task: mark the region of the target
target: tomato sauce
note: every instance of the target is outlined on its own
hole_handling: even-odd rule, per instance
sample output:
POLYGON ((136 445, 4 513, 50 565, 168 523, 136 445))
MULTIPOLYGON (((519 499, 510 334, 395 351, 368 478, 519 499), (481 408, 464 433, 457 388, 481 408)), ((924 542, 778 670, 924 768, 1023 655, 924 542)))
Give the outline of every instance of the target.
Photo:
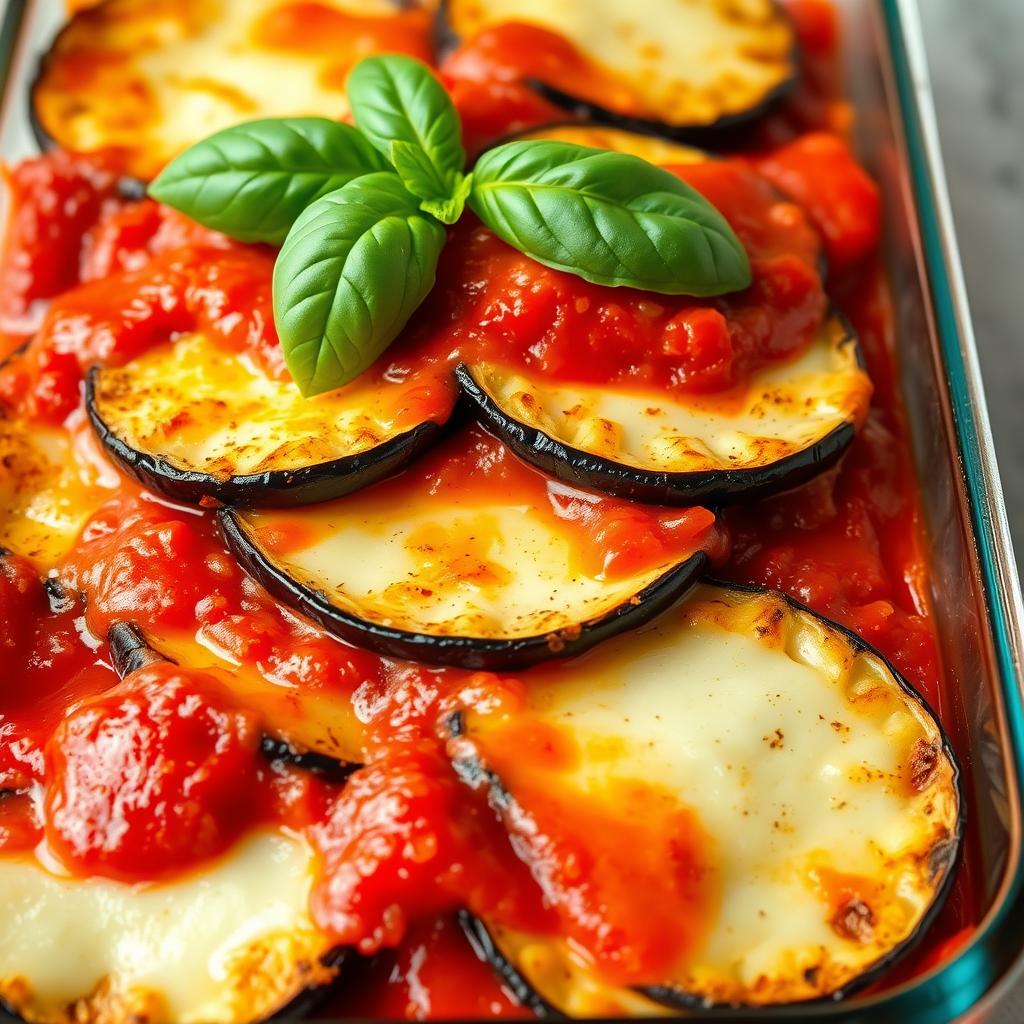
POLYGON ((568 273, 540 266, 468 218, 456 228, 442 256, 439 286, 429 300, 418 331, 428 336, 428 345, 467 359, 488 359, 528 371, 541 379, 561 382, 618 384, 660 392, 716 392, 733 387, 762 366, 805 349, 825 317, 826 303, 820 272, 820 241, 801 208, 783 199, 757 172, 737 160, 674 166, 671 170, 716 205, 740 237, 752 263, 753 285, 741 292, 707 300, 592 285, 568 273))
MULTIPOLYGON (((74 552, 52 565, 4 554, 0 565, 0 851, 43 849, 72 873, 147 881, 199 868, 259 821, 303 831, 317 852, 319 870, 310 911, 322 929, 368 956, 352 969, 332 1011, 340 1015, 428 1017, 519 1016, 523 1011, 466 942, 454 915, 465 906, 538 933, 568 932, 613 978, 642 979, 698 939, 715 894, 698 884, 707 852, 698 824, 651 792, 620 793, 620 803, 661 808, 643 818, 645 872, 623 873, 635 851, 615 842, 616 818, 583 802, 566 822, 536 794, 540 828, 514 846, 483 797, 455 777, 438 726, 457 706, 517 706, 524 685, 515 677, 402 664, 338 643, 271 600, 226 551, 210 511, 177 508, 126 482, 90 514, 74 552), (260 738, 275 726, 225 684, 238 670, 278 693, 325 696, 339 712, 361 765, 342 786, 265 758, 260 738), (161 663, 117 681, 101 640, 117 622, 130 622, 151 638, 189 635, 224 669, 209 673, 161 663), (657 910, 664 895, 629 883, 650 878, 671 851, 673 904, 692 908, 685 920, 657 910), (40 580, 51 573, 73 601, 50 602, 40 580), (606 850, 585 837, 613 834, 606 850), (546 871, 545 900, 535 879, 546 871)), ((745 292, 707 301, 601 288, 532 263, 468 218, 451 231, 436 290, 406 335, 370 373, 397 377, 424 361, 448 367, 459 358, 498 357, 542 377, 694 392, 720 392, 807 345, 827 311, 821 255, 827 257, 829 295, 858 329, 876 393, 869 419, 840 465, 799 490, 721 516, 714 550, 719 575, 782 589, 859 632, 883 651, 943 713, 947 708, 928 601, 919 507, 894 372, 894 343, 886 283, 874 256, 882 220, 877 191, 841 138, 849 111, 834 89, 837 37, 832 10, 820 0, 790 0, 805 53, 803 80, 787 103, 754 130, 749 151, 730 160, 672 168, 725 212, 751 255, 755 281, 745 292)), ((83 374, 95 362, 120 364, 183 332, 202 330, 278 377, 285 373, 271 315, 272 250, 236 244, 150 201, 122 199, 110 161, 55 153, 6 171, 12 212, 0 253, 0 344, 28 346, 0 367, 0 411, 70 430, 80 414, 83 374)), ((586 500, 562 496, 555 509, 608 572, 624 571, 710 526, 704 510, 668 514, 606 500, 600 517, 586 500)), ((507 133, 563 116, 515 77, 466 52, 443 68, 472 150, 507 133)), ((956 948, 978 917, 968 863, 925 948, 904 970, 920 970, 956 948)), ((457 487, 501 446, 485 439, 439 485, 457 487)), ((287 20, 318 4, 292 4, 272 12, 275 46, 294 45, 287 20)), ((502 487, 537 475, 510 459, 502 487)), ((533 739, 522 744, 531 757, 553 756, 533 739)))

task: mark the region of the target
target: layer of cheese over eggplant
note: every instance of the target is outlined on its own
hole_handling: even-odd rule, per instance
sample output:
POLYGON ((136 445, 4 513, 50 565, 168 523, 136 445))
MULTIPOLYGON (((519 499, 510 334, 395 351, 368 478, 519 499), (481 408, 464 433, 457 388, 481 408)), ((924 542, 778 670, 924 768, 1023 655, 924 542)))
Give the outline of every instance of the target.
MULTIPOLYGON (((221 513, 225 538, 242 564, 278 598, 313 616, 340 638, 396 656, 477 667, 505 667, 559 654, 635 624, 684 594, 706 563, 698 544, 629 575, 611 578, 583 563, 573 534, 551 509, 551 500, 601 502, 603 497, 550 482, 555 492, 517 496, 488 481, 486 470, 464 489, 433 491, 430 476, 413 467, 407 481, 393 481, 337 500, 300 509, 231 509, 221 513)), ((462 438, 451 442, 457 459, 462 438)))
POLYGON ((572 482, 609 490, 627 497, 654 501, 713 502, 748 497, 802 482, 793 475, 811 475, 842 452, 865 417, 872 385, 860 362, 857 338, 837 316, 828 319, 811 345, 798 356, 755 372, 746 383, 722 395, 672 395, 619 387, 608 389, 592 385, 551 384, 494 361, 464 365, 459 372, 487 427, 509 442, 519 455, 572 482))
POLYGON ((217 861, 177 880, 161 884, 135 885, 97 878, 68 877, 49 872, 32 856, 0 858, 0 886, 4 911, 0 918, 0 997, 27 1021, 87 1024, 119 1020, 144 1020, 149 1024, 215 1024, 260 1020, 281 1008, 307 986, 329 981, 332 971, 320 963, 331 947, 326 936, 315 928, 306 910, 314 871, 312 849, 302 840, 266 830, 252 834, 217 861))
POLYGON ((396 382, 385 382, 368 373, 347 386, 312 398, 304 397, 290 379, 276 379, 259 369, 246 354, 230 350, 198 332, 159 346, 124 366, 97 368, 91 372, 86 403, 95 427, 110 452, 133 475, 176 500, 197 500, 204 495, 256 504, 302 502, 336 496, 379 477, 418 452, 428 440, 409 433, 431 434, 441 425, 420 413, 425 404, 444 420, 455 401, 448 385, 437 376, 411 374, 396 382))
POLYGON ((752 116, 766 106, 795 76, 795 36, 792 26, 772 0, 645 0, 625 4, 615 0, 449 0, 444 7, 448 31, 458 39, 470 39, 485 29, 513 22, 536 26, 566 39, 598 72, 607 75, 607 95, 601 98, 574 92, 570 79, 544 81, 571 101, 589 102, 596 112, 659 124, 669 128, 707 126, 752 116))
POLYGON ((119 481, 117 474, 96 449, 88 430, 81 430, 72 422, 64 429, 16 418, 6 418, 0 413, 0 545, 48 567, 67 555, 87 517, 108 498, 119 481))
POLYGON ((483 923, 506 970, 549 1005, 575 1016, 652 1012, 655 1004, 774 1004, 838 995, 869 980, 925 928, 947 887, 960 836, 961 809, 957 770, 940 728, 926 705, 876 652, 848 633, 774 592, 702 583, 678 610, 574 663, 528 673, 525 708, 502 716, 470 711, 453 721, 452 758, 466 781, 490 791, 514 838, 532 830, 529 804, 516 800, 520 786, 571 803, 583 796, 599 799, 614 781, 638 779, 668 787, 694 815, 712 843, 714 883, 720 894, 718 909, 702 941, 669 975, 646 978, 637 990, 609 986, 579 949, 560 939, 527 935, 483 923), (505 757, 496 773, 487 753, 511 725, 520 737, 528 724, 564 731, 580 755, 564 767, 505 757), (860 897, 838 907, 824 880, 830 871, 854 880, 860 897))
MULTIPOLYGON (((350 110, 344 92, 345 57, 311 36, 302 51, 261 44, 254 35, 255 26, 271 12, 289 6, 281 0, 105 0, 97 6, 78 12, 61 32, 43 62, 33 93, 34 115, 42 132, 64 148, 88 152, 110 147, 122 150, 129 157, 128 171, 148 179, 186 147, 228 126, 256 118, 318 115, 342 120, 350 110)), ((318 0, 319 6, 360 17, 392 17, 400 10, 392 0, 318 0)))

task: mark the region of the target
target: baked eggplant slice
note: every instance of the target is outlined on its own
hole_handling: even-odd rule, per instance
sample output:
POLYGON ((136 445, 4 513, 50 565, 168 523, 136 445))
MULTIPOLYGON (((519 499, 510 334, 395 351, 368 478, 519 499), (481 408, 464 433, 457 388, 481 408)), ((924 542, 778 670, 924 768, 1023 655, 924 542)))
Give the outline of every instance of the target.
POLYGON ((518 989, 569 1017, 656 1013, 659 1007, 763 1006, 842 997, 874 980, 926 931, 948 889, 961 841, 963 802, 955 756, 925 701, 865 641, 778 592, 705 582, 675 612, 572 665, 536 669, 526 675, 522 707, 493 713, 470 708, 449 718, 449 752, 464 782, 485 790, 562 924, 556 936, 527 934, 487 920, 473 925, 478 939, 518 989))
POLYGON ((222 857, 202 869, 165 883, 144 885, 52 874, 32 855, 0 857, 0 999, 23 1020, 43 1024, 88 1024, 118 1020, 165 1024, 241 1024, 299 1010, 336 974, 344 956, 311 921, 307 907, 315 871, 315 853, 303 838, 263 828, 246 836, 222 857))
POLYGON ((159 661, 169 661, 211 674, 220 680, 241 706, 260 715, 266 731, 263 743, 264 754, 271 760, 285 760, 301 768, 317 772, 335 782, 343 781, 359 765, 365 751, 365 725, 359 721, 348 696, 319 691, 279 685, 251 666, 219 658, 213 649, 198 642, 193 632, 171 631, 157 638, 146 637, 134 624, 119 622, 112 625, 106 637, 112 667, 120 677, 159 661))
POLYGON ((203 500, 256 505, 294 505, 329 500, 392 474, 436 441, 455 406, 456 394, 446 372, 427 366, 394 382, 372 369, 348 386, 313 398, 304 398, 291 380, 272 379, 248 358, 197 332, 158 347, 122 367, 92 367, 86 381, 86 406, 92 425, 109 453, 126 472, 147 487, 179 502, 198 504, 203 500))
MULTIPOLYGON (((673 137, 692 138, 749 121, 761 115, 794 84, 798 70, 796 36, 792 24, 774 0, 753 0, 741 4, 719 0, 644 0, 626 5, 614 0, 443 0, 439 14, 442 52, 448 52, 466 42, 498 75, 521 77, 551 102, 595 120, 673 137)), ((448 70, 459 71, 456 62, 448 70)))
POLYGON ((195 142, 233 124, 264 117, 317 116, 341 119, 349 112, 343 85, 350 65, 371 50, 400 51, 430 59, 430 14, 396 0, 220 0, 106 0, 71 17, 44 57, 31 92, 31 113, 36 135, 44 149, 53 144, 79 153, 105 149, 119 152, 122 172, 148 181, 172 158, 195 142))
POLYGON ((415 464, 402 475, 354 496, 300 510, 223 510, 218 514, 227 544, 245 568, 277 598, 311 617, 339 638, 389 656, 475 668, 511 668, 581 652, 615 633, 637 626, 679 600, 709 563, 704 549, 716 547, 719 539, 713 516, 704 509, 643 509, 559 484, 522 465, 498 442, 474 426, 415 464), (638 557, 616 562, 616 553, 638 551, 638 557))
POLYGON ((590 385, 553 385, 492 361, 460 365, 455 373, 480 422, 523 459, 569 483, 640 501, 664 504, 719 504, 758 498, 799 485, 839 460, 867 413, 871 390, 854 331, 835 313, 828 318, 809 347, 796 358, 756 372, 746 384, 724 395, 672 397, 665 392, 610 390, 590 385))

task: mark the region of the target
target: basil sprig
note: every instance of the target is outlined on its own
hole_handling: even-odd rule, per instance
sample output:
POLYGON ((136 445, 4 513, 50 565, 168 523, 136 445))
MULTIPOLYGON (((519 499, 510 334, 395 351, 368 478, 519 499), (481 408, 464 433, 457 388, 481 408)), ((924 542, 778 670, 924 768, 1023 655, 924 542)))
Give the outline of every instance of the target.
POLYGON ((485 153, 467 175, 459 118, 446 91, 428 67, 407 56, 377 55, 360 62, 349 76, 348 93, 356 127, 316 118, 269 119, 238 125, 200 142, 173 161, 150 187, 150 195, 239 240, 283 243, 275 268, 273 291, 275 322, 288 368, 303 394, 313 395, 342 386, 361 374, 394 340, 432 288, 447 226, 456 222, 467 205, 499 238, 541 263, 609 287, 625 286, 668 294, 717 295, 748 287, 751 277, 748 255, 722 215, 703 197, 672 174, 633 156, 548 140, 514 141, 485 153))

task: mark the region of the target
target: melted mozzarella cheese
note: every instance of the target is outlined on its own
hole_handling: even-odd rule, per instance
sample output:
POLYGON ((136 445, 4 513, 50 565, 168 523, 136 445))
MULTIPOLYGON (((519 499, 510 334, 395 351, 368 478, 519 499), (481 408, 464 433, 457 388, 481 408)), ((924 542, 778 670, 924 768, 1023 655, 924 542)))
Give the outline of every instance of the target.
POLYGON ((432 417, 446 419, 454 402, 453 390, 440 373, 414 373, 392 384, 367 373, 347 387, 313 397, 303 397, 293 381, 273 379, 256 367, 244 353, 233 352, 200 334, 192 334, 151 351, 121 368, 103 368, 94 379, 94 409, 112 434, 133 449, 162 459, 176 469, 206 474, 216 480, 268 472, 290 472, 369 451, 432 417))
POLYGON ((120 485, 120 478, 97 450, 93 438, 75 413, 65 429, 50 427, 40 423, 0 418, 0 546, 32 559, 42 567, 52 567, 67 554, 85 520, 111 495, 111 489, 120 485))
POLYGON ((136 886, 102 879, 84 879, 52 875, 31 858, 0 858, 0 994, 28 1021, 92 1022, 134 1019, 181 1024, 247 1021, 266 1017, 307 985, 326 981, 332 972, 318 962, 330 950, 327 938, 314 927, 306 911, 312 879, 312 851, 304 842, 273 832, 254 834, 214 864, 194 874, 165 884, 136 886))
MULTIPOLYGON (((131 170, 148 179, 182 149, 224 128, 255 118, 316 115, 342 120, 349 112, 343 84, 349 64, 360 56, 358 28, 353 28, 354 50, 324 45, 312 31, 301 47, 269 45, 257 38, 257 25, 276 10, 294 6, 280 0, 107 0, 100 10, 81 13, 58 38, 34 92, 36 112, 47 131, 63 146, 80 152, 115 147, 132 155, 131 170)), ((401 16, 392 0, 318 0, 319 6, 359 17, 382 18, 401 16)))
POLYGON ((675 473, 759 469, 811 448, 844 423, 860 423, 866 414, 871 392, 871 381, 858 363, 856 345, 836 317, 828 320, 818 337, 798 358, 760 370, 744 386, 724 396, 689 395, 674 399, 663 393, 604 389, 592 386, 540 384, 518 372, 492 363, 475 364, 469 369, 478 386, 502 412, 572 448, 642 470, 675 473))
MULTIPOLYGON (((713 870, 721 901, 707 935, 670 976, 644 980, 716 1002, 777 1003, 820 996, 840 989, 906 940, 921 922, 947 875, 959 828, 955 772, 935 721, 874 653, 863 652, 830 625, 785 603, 781 597, 702 584, 679 610, 638 632, 610 642, 575 666, 533 670, 527 679, 526 719, 571 732, 579 762, 559 770, 520 762, 502 772, 500 782, 515 801, 517 784, 564 797, 607 793, 610 780, 640 779, 665 785, 694 813, 713 843, 713 870), (862 906, 837 906, 838 878, 854 878, 862 906)), ((607 986, 568 944, 500 930, 493 937, 540 994, 571 1014, 636 1013, 635 996, 607 986)), ((499 736, 505 721, 468 712, 463 738, 452 741, 456 757, 487 766, 488 742, 499 736)))
POLYGON ((585 570, 569 535, 547 509, 517 503, 501 491, 482 496, 479 504, 465 505, 424 492, 412 494, 401 508, 369 492, 295 512, 273 510, 236 512, 237 520, 256 547, 261 548, 261 536, 292 535, 298 523, 304 540, 278 556, 265 551, 267 559, 300 586, 325 596, 333 607, 367 622, 420 634, 504 639, 537 636, 577 627, 622 605, 677 564, 668 560, 638 574, 610 580, 585 570))
MULTIPOLYGON (((609 78, 610 97, 590 97, 620 112, 677 125, 702 125, 755 108, 794 74, 793 54, 795 43, 792 28, 770 0, 633 0, 626 4, 616 0, 450 0, 448 19, 459 38, 470 38, 484 29, 510 22, 522 22, 538 26, 568 40, 609 78)), ((549 83, 573 95, 572 80, 549 83)))

